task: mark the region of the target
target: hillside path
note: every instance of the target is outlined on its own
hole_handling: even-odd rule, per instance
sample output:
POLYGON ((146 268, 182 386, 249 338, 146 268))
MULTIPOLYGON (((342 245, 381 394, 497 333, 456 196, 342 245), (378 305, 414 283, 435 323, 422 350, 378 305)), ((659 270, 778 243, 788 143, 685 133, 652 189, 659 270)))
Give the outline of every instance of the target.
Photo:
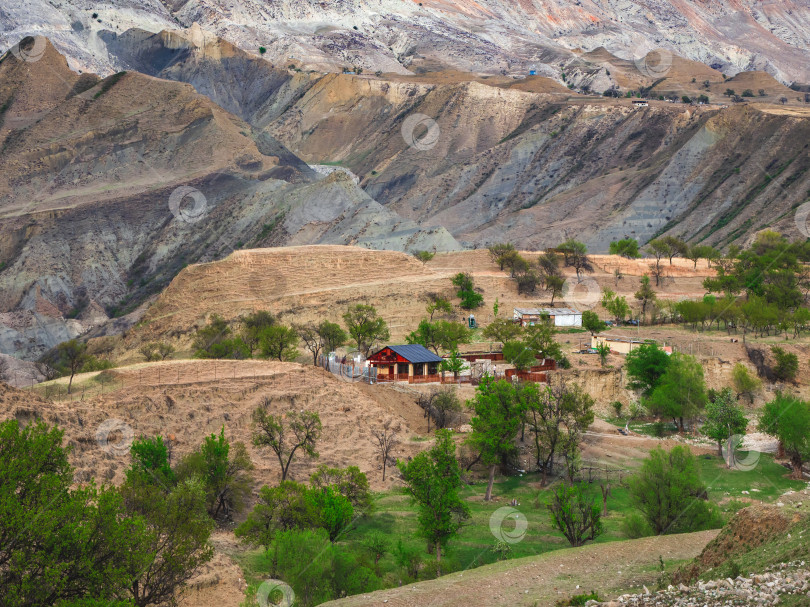
POLYGON ((472 570, 453 573, 438 579, 346 598, 323 604, 335 607, 381 606, 390 607, 410 607, 535 606, 552 606, 561 598, 596 590, 604 599, 633 589, 641 590, 642 583, 654 591, 660 554, 666 562, 693 559, 719 531, 711 531, 603 543, 552 551, 538 556, 499 562, 472 570))

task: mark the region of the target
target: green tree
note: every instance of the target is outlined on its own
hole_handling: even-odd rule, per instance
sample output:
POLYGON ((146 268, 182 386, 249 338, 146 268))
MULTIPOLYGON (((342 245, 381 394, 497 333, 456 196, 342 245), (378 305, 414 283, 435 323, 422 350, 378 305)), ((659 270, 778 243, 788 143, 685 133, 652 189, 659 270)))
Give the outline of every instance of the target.
POLYGON ((310 607, 336 598, 334 587, 338 573, 335 566, 339 550, 329 542, 328 533, 322 529, 292 529, 278 532, 267 552, 266 557, 270 564, 269 574, 276 579, 288 580, 295 596, 295 604, 310 607))
POLYGON ((582 324, 583 328, 589 331, 592 336, 605 330, 606 326, 607 326, 605 322, 601 320, 595 312, 587 310, 582 313, 582 324))
POLYGON ((668 252, 667 255, 669 259, 670 265, 672 265, 672 261, 675 256, 679 255, 683 257, 686 255, 689 249, 689 245, 681 239, 673 236, 666 236, 660 239, 660 240, 666 244, 668 248, 668 252))
POLYGON ((420 344, 434 351, 438 355, 440 350, 447 351, 455 351, 459 345, 469 343, 472 338, 472 332, 462 323, 440 320, 433 322, 423 319, 420 323, 416 331, 410 333, 406 338, 408 344, 420 344))
POLYGON ((457 289, 457 295, 461 300, 461 307, 466 310, 470 310, 475 309, 483 305, 483 296, 475 290, 474 281, 472 275, 468 273, 458 273, 451 279, 452 283, 457 289))
POLYGON ((457 380, 461 372, 468 368, 468 366, 465 359, 460 357, 459 353, 456 351, 452 351, 449 357, 443 359, 439 368, 442 373, 448 372, 453 373, 454 379, 457 380))
POLYGON ((555 298, 560 296, 563 293, 565 282, 562 276, 547 276, 544 281, 546 289, 551 292, 551 305, 553 305, 555 298))
POLYGON ((535 352, 525 343, 521 341, 509 341, 504 344, 502 350, 503 356, 506 361, 520 371, 526 371, 536 364, 535 352))
POLYGON ((654 343, 644 343, 627 354, 625 361, 625 367, 630 381, 627 386, 635 390, 639 390, 644 397, 650 396, 657 386, 668 367, 671 358, 654 343))
POLYGON ((160 359, 157 349, 157 343, 146 343, 139 348, 139 353, 144 357, 147 362, 152 362, 156 361, 160 359))
POLYGON ((643 463, 640 471, 628 480, 628 486, 632 503, 643 515, 655 534, 681 533, 702 530, 716 527, 722 524, 716 512, 709 504, 706 498, 707 490, 701 479, 696 458, 686 446, 677 446, 668 452, 658 447, 653 449, 643 463))
POLYGON ((610 289, 604 289, 601 304, 613 317, 617 323, 623 322, 626 317, 630 314, 630 307, 624 296, 620 296, 618 295, 610 289))
POLYGON ((725 388, 719 392, 713 393, 706 406, 706 421, 700 431, 708 437, 717 442, 719 455, 722 456, 722 445, 734 435, 741 435, 745 433, 749 421, 738 406, 730 388, 725 388))
POLYGON ((294 328, 278 324, 261 330, 259 341, 259 347, 263 356, 281 361, 291 361, 298 357, 299 353, 297 347, 299 340, 299 336, 294 328))
POLYGON ((379 531, 374 531, 364 536, 362 543, 363 547, 369 552, 374 561, 375 568, 379 576, 379 562, 384 556, 390 552, 391 546, 390 541, 386 535, 379 531))
POLYGON ((655 292, 651 287, 649 275, 645 274, 640 278, 640 286, 634 295, 635 299, 641 302, 642 308, 642 318, 646 318, 646 311, 648 305, 655 302, 657 298, 655 292))
POLYGON ((312 323, 297 327, 298 336, 304 342, 306 347, 313 354, 313 364, 317 365, 318 357, 321 352, 333 352, 338 347, 342 346, 347 341, 348 337, 345 331, 337 324, 324 320, 318 324, 312 323))
POLYGON ((177 473, 181 479, 197 476, 202 480, 206 498, 206 505, 209 515, 216 521, 229 521, 242 510, 246 499, 250 493, 253 480, 250 473, 254 468, 244 443, 240 442, 234 443, 233 448, 224 436, 224 426, 218 435, 212 434, 205 438, 200 448, 188 455, 179 465, 177 473))
POLYGON ((600 359, 600 366, 604 367, 611 350, 610 346, 606 342, 598 343, 595 349, 600 359))
POLYGON ((159 360, 164 360, 168 357, 175 352, 175 347, 172 345, 165 342, 158 342, 157 347, 157 353, 161 359, 159 360))
POLYGON ((215 347, 220 344, 231 336, 232 331, 223 317, 213 313, 209 318, 208 324, 197 331, 191 348, 195 351, 195 357, 200 358, 214 358, 215 347))
POLYGON ((697 263, 700 259, 705 259, 710 262, 719 256, 719 252, 711 246, 707 245, 696 245, 688 248, 684 256, 686 258, 694 262, 694 269, 696 269, 697 263))
POLYGON ((281 468, 282 480, 286 480, 289 472, 289 468, 296 453, 299 449, 308 457, 317 458, 316 443, 320 438, 322 430, 322 424, 316 411, 297 411, 292 409, 281 415, 276 415, 269 413, 269 400, 265 399, 262 405, 253 411, 252 415, 254 431, 253 436, 253 442, 256 447, 268 446, 276 456, 281 468))
POLYGON ((794 478, 800 481, 803 477, 802 472, 803 463, 810 459, 810 404, 793 396, 779 392, 773 401, 767 403, 758 424, 758 430, 778 438, 793 466, 794 478))
POLYGON ((790 310, 798 308, 803 302, 802 282, 804 273, 802 262, 808 255, 803 243, 791 243, 776 232, 766 230, 759 233, 756 239, 749 249, 743 250, 729 248, 728 256, 716 262, 716 276, 704 279, 704 287, 710 292, 723 292, 731 294, 737 294, 744 291, 750 301, 755 296, 763 298, 766 303, 774 306, 780 310, 790 310))
POLYGON ((97 488, 93 485, 74 487, 73 470, 68 461, 69 449, 62 447, 63 431, 40 422, 32 422, 23 427, 16 419, 0 421, 0 605, 58 605, 83 597, 103 605, 126 595, 131 577, 125 563, 129 561, 145 565, 150 556, 143 546, 145 532, 143 520, 126 512, 120 494, 112 488, 97 488))
POLYGON ((771 349, 777 363, 773 366, 773 372, 777 379, 784 381, 794 381, 798 371, 798 359, 797 355, 786 351, 783 348, 773 345, 771 349))
POLYGON ((564 358, 562 350, 559 343, 555 340, 556 328, 550 321, 546 320, 524 328, 524 342, 533 352, 536 359, 553 359, 558 361, 564 358))
POLYGON ((506 266, 510 271, 510 277, 514 278, 529 271, 531 267, 529 261, 522 257, 519 253, 516 252, 508 258, 506 262, 506 266))
POLYGON ((541 484, 545 485, 547 476, 554 473, 555 456, 563 454, 571 461, 567 471, 574 473, 578 454, 577 450, 583 434, 594 421, 593 400, 580 386, 562 380, 541 388, 534 384, 526 384, 519 387, 517 394, 525 411, 525 419, 534 437, 536 461, 543 474, 541 484))
POLYGON ((176 481, 176 476, 170 465, 168 447, 160 436, 153 437, 140 437, 134 440, 130 446, 131 462, 130 468, 126 472, 127 481, 134 482, 139 481, 143 483, 159 486, 173 486, 176 481))
POLYGON ((428 451, 419 453, 409 462, 398 461, 398 466, 406 484, 406 491, 417 505, 419 533, 427 540, 429 546, 435 546, 437 562, 437 575, 441 574, 441 551, 458 532, 463 524, 470 516, 469 509, 458 493, 461 486, 461 472, 456 456, 452 433, 448 430, 438 430, 435 435, 435 445, 428 451))
POLYGON ((705 407, 707 400, 706 387, 703 372, 703 367, 695 357, 679 353, 675 353, 670 357, 670 361, 656 388, 652 392, 646 404, 652 413, 677 420, 681 431, 685 431, 684 420, 696 417, 705 407))
POLYGON ((516 274, 515 278, 518 286, 518 294, 532 294, 536 292, 537 285, 544 281, 542 277, 534 270, 527 267, 516 274))
POLYGON ((517 339, 523 332, 521 325, 508 318, 495 318, 491 323, 484 328, 482 335, 484 338, 503 343, 517 339))
POLYGON ((638 251, 638 241, 634 238, 623 238, 623 239, 616 241, 610 243, 610 255, 620 255, 629 259, 637 259, 642 256, 638 251))
POLYGON ((662 257, 669 257, 673 255, 673 251, 669 243, 662 239, 653 239, 648 242, 646 251, 655 257, 655 264, 650 268, 656 280, 656 286, 659 286, 660 282, 660 277, 664 274, 660 264, 662 257))
POLYGON ((499 243, 489 247, 489 251, 492 261, 498 265, 501 271, 503 271, 508 258, 516 252, 514 245, 510 243, 499 243))
POLYGON ((762 384, 761 380, 750 372, 743 362, 737 362, 732 371, 732 382, 738 397, 745 396, 748 398, 750 403, 753 403, 753 396, 755 392, 759 390, 762 384))
POLYGON ((213 549, 208 540, 213 529, 213 523, 205 507, 205 491, 202 481, 198 479, 188 479, 173 486, 160 486, 144 482, 137 476, 129 475, 121 490, 129 510, 141 516, 146 523, 147 537, 142 543, 143 550, 150 556, 145 566, 141 559, 124 559, 131 581, 130 592, 135 607, 167 604, 175 600, 186 583, 213 555, 213 549))
POLYGON ((385 320, 379 317, 374 306, 366 304, 356 304, 349 307, 343 317, 350 336, 355 342, 359 351, 367 358, 377 342, 385 342, 391 337, 385 320))
POLYGON ((318 489, 332 487, 341 495, 348 499, 357 514, 366 514, 370 512, 373 506, 373 500, 369 487, 367 476, 356 466, 350 466, 346 468, 333 468, 322 463, 310 477, 311 488, 318 489))
POLYGON ((547 507, 550 513, 552 525, 562 533, 573 547, 583 546, 587 541, 593 540, 604 532, 601 520, 601 509, 595 502, 594 498, 587 495, 579 486, 560 483, 552 493, 547 507))
POLYGON ((317 513, 314 509, 314 504, 306 498, 309 490, 305 485, 292 481, 284 480, 274 487, 264 486, 260 489, 257 502, 245 521, 236 528, 235 535, 253 545, 262 546, 268 549, 277 532, 293 529, 306 529, 314 526, 317 519, 317 513))
POLYGON ((422 251, 418 251, 413 254, 415 258, 425 264, 430 261, 434 258, 435 254, 434 252, 424 250, 422 251))
POLYGON ((313 509, 317 514, 318 526, 326 530, 329 536, 330 542, 334 543, 337 539, 350 524, 354 517, 354 510, 349 499, 342 495, 332 486, 326 486, 321 488, 309 490, 306 498, 311 502, 313 509))
POLYGON ((587 255, 587 247, 584 243, 572 239, 568 239, 557 247, 557 250, 563 255, 565 266, 574 267, 578 279, 582 272, 592 270, 592 265, 587 255))
POLYGON ((609 246, 609 253, 612 255, 618 255, 630 259, 635 259, 641 257, 639 250, 638 242, 632 238, 627 238, 617 241, 611 242, 609 246))
POLYGON ((68 394, 71 394, 73 379, 76 373, 80 371, 89 358, 87 351, 87 344, 79 342, 74 339, 60 343, 56 348, 56 353, 61 365, 65 367, 69 375, 68 394))
POLYGON ((429 321, 433 323, 433 317, 437 312, 443 314, 448 315, 452 314, 453 310, 451 302, 445 298, 437 295, 432 296, 429 301, 426 307, 426 310, 429 315, 429 321))
POLYGON ((517 397, 514 386, 509 382, 502 380, 497 381, 487 375, 482 378, 473 398, 466 405, 474 411, 470 423, 472 430, 467 441, 480 455, 481 462, 489 468, 489 478, 484 501, 490 501, 497 466, 514 455, 516 451, 515 440, 518 430, 522 427, 525 405, 517 397))
POLYGON ((338 324, 327 321, 322 321, 318 326, 318 334, 322 340, 324 351, 329 352, 335 351, 342 346, 348 341, 349 336, 338 324))
POLYGON ((260 339, 264 330, 277 324, 277 321, 273 314, 265 310, 260 310, 242 317, 240 321, 242 328, 240 335, 242 341, 246 346, 250 353, 252 357, 259 347, 260 339))

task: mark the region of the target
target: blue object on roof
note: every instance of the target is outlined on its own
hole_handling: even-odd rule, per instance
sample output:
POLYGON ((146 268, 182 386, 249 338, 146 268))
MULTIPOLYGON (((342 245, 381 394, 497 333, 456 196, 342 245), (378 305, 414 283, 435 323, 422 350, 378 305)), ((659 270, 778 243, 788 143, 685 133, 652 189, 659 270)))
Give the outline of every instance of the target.
POLYGON ((442 357, 438 356, 420 344, 412 344, 408 345, 396 345, 386 346, 397 354, 412 363, 421 363, 442 362, 442 357))

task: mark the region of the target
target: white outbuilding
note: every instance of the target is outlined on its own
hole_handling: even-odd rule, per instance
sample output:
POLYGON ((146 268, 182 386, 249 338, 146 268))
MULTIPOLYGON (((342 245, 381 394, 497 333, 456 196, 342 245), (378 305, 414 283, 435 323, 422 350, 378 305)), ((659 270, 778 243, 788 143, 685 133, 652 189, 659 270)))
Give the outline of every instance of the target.
POLYGON ((514 308, 514 313, 513 317, 514 321, 525 327, 541 321, 542 317, 548 317, 556 327, 582 327, 582 312, 571 308, 514 308))

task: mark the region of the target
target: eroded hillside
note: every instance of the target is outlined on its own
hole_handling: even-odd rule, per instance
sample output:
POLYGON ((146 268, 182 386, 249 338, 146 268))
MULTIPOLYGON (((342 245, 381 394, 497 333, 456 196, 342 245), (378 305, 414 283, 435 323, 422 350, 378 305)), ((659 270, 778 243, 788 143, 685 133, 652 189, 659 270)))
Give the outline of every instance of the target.
POLYGON ((292 60, 306 69, 337 71, 354 65, 369 71, 405 73, 449 68, 488 74, 526 74, 531 67, 548 76, 560 79, 560 68, 575 59, 578 49, 593 50, 601 46, 627 59, 640 58, 650 49, 661 46, 682 56, 713 65, 730 74, 745 70, 764 69, 784 82, 809 82, 807 56, 810 22, 807 4, 793 0, 780 2, 671 0, 662 2, 590 0, 575 3, 559 0, 533 0, 516 3, 509 0, 424 0, 341 0, 330 2, 303 0, 267 3, 260 0, 181 0, 174 2, 119 2, 101 7, 81 0, 68 0, 55 5, 42 0, 8 0, 0 24, 7 33, 0 35, 0 44, 12 45, 16 35, 44 34, 56 40, 60 50, 70 55, 74 67, 104 72, 123 68, 114 48, 106 46, 110 39, 134 27, 155 33, 178 24, 189 28, 194 22, 254 54, 261 48, 276 64, 285 65, 292 60))
POLYGON ((247 244, 330 243, 405 250, 460 247, 444 228, 424 229, 375 202, 343 173, 320 176, 266 133, 254 133, 251 127, 187 85, 132 72, 121 72, 105 79, 70 72, 64 59, 48 44, 43 58, 29 63, 8 52, 0 64, 0 98, 4 109, 0 171, 0 313, 4 313, 0 337, 1 351, 25 357, 37 357, 43 350, 107 320, 107 315, 126 313, 163 288, 185 264, 218 259, 247 244))

